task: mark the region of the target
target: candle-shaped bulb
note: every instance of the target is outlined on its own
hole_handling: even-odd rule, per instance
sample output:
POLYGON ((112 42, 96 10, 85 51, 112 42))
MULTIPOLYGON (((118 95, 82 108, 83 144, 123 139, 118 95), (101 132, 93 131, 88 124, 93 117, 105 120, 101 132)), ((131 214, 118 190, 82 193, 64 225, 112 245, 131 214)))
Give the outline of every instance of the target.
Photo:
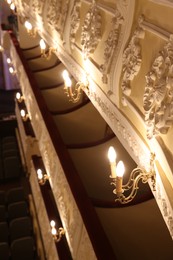
POLYGON ((25 23, 24 24, 27 30, 32 30, 32 25, 29 21, 25 21, 25 23))
POLYGON ((40 46, 41 50, 45 50, 46 49, 46 45, 44 40, 42 38, 40 41, 40 46))
POLYGON ((10 5, 10 9, 14 11, 15 10, 15 6, 14 3, 11 3, 10 5))
POLYGON ((9 67, 9 71, 12 75, 14 72, 14 71, 13 67, 9 67))
POLYGON ((8 59, 6 60, 9 65, 11 63, 11 59, 10 58, 6 58, 8 59))
POLYGON ((124 164, 123 161, 119 161, 116 168, 116 172, 118 177, 123 177, 125 170, 124 164))
POLYGON ((38 169, 37 172, 38 179, 41 180, 43 177, 42 170, 40 169, 38 169))
POLYGON ((111 145, 108 151, 108 158, 110 162, 111 163, 115 163, 116 159, 116 151, 115 150, 111 145))
POLYGON ((112 178, 116 178, 116 154, 115 149, 111 146, 108 151, 108 158, 110 162, 111 172, 111 176, 112 178))
POLYGON ((22 118, 23 116, 23 119, 26 115, 26 113, 24 109, 23 108, 20 112, 22 118))
POLYGON ((17 92, 16 95, 16 99, 19 100, 20 100, 21 96, 20 92, 17 92))
POLYGON ((53 236, 54 234, 54 237, 57 233, 57 231, 55 227, 52 227, 51 232, 53 236))
POLYGON ((52 228, 55 227, 56 224, 54 220, 51 220, 50 223, 50 225, 52 228))
POLYGON ((62 75, 65 83, 66 88, 67 87, 71 87, 72 83, 70 78, 69 75, 68 71, 66 70, 64 70, 62 75))
POLYGON ((116 170, 117 174, 116 183, 116 192, 117 194, 121 194, 123 192, 122 187, 122 178, 124 174, 125 170, 124 163, 121 161, 119 161, 117 165, 117 169, 116 170))

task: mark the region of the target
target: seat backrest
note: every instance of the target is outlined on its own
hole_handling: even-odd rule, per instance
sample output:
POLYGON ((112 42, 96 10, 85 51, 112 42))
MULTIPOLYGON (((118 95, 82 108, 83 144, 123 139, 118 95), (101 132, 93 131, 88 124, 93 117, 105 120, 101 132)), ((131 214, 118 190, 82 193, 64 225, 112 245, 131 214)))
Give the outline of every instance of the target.
POLYGON ((34 243, 34 239, 31 237, 25 237, 20 239, 14 240, 11 244, 11 256, 12 260, 20 260, 18 259, 33 260, 34 258, 35 248, 34 243))
POLYGON ((0 222, 5 221, 6 221, 7 217, 7 214, 5 205, 0 205, 0 222))
POLYGON ((9 260, 10 259, 9 256, 10 258, 10 253, 9 244, 5 242, 1 242, 3 243, 0 243, 0 259, 5 260, 9 260))
POLYGON ((17 218, 24 217, 28 216, 28 207, 26 202, 24 201, 20 201, 22 202, 16 202, 8 205, 8 217, 10 222, 13 219, 17 218))
POLYGON ((0 191, 0 205, 5 205, 5 201, 6 203, 5 199, 6 195, 5 197, 5 191, 1 190, 3 191, 0 191))
POLYGON ((8 242, 9 238, 9 231, 7 222, 0 222, 0 242, 8 242))
POLYGON ((16 137, 14 136, 5 136, 7 137, 3 137, 2 140, 2 144, 7 143, 16 142, 16 137))
POLYGON ((10 156, 12 157, 8 157, 4 158, 3 162, 4 164, 4 178, 7 179, 12 179, 19 178, 21 174, 21 166, 19 158, 16 156, 10 156))
POLYGON ((25 195, 24 188, 22 187, 15 187, 17 188, 12 188, 9 190, 8 191, 6 195, 6 199, 8 204, 9 204, 21 201, 25 201, 25 195))
POLYGON ((10 241, 12 242, 17 239, 24 237, 29 236, 32 234, 32 222, 30 217, 21 217, 23 218, 18 218, 11 221, 10 224, 9 229, 10 237, 10 241))

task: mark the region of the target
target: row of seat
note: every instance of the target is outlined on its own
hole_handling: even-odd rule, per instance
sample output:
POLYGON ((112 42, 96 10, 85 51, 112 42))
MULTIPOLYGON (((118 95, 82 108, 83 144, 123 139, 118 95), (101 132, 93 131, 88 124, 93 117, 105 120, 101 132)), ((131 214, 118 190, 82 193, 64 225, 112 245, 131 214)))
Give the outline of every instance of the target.
POLYGON ((12 220, 9 224, 6 222, 0 222, 0 242, 6 242, 9 244, 11 244, 14 240, 27 236, 31 236, 32 234, 32 222, 31 217, 27 216, 25 217, 17 218, 12 220))
POLYGON ((7 137, 3 137, 0 141, 0 182, 4 181, 5 180, 9 180, 19 178, 21 175, 22 169, 20 159, 18 146, 17 141, 15 136, 5 136, 7 137))
POLYGON ((29 236, 25 237, 23 237, 19 239, 14 240, 11 245, 5 242, 0 243, 0 259, 5 260, 20 260, 18 259, 24 260, 22 259, 29 260, 36 260, 38 259, 36 254, 35 251, 35 246, 33 237, 29 236))
POLYGON ((25 201, 27 199, 23 186, 16 186, 18 187, 13 187, 6 190, 0 190, 0 205, 9 205, 9 204, 21 201, 25 201))
POLYGON ((11 260, 26 259, 30 260, 37 259, 36 256, 35 242, 32 225, 32 219, 29 212, 29 208, 27 198, 25 194, 24 188, 22 186, 18 186, 9 189, 0 191, 0 259, 7 260, 11 260))

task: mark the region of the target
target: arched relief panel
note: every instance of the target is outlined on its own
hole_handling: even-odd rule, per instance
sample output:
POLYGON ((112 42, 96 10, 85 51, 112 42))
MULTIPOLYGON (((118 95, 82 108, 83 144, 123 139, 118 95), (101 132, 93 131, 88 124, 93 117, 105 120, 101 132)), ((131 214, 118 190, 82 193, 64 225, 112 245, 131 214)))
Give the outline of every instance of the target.
MULTIPOLYGON (((115 85, 113 81, 114 76, 114 72, 118 58, 121 49, 122 49, 126 42, 130 33, 134 13, 135 1, 110 1, 109 4, 101 1, 94 1, 84 0, 80 3, 77 1, 74 2, 74 6, 71 12, 71 28, 72 28, 69 40, 70 40, 68 47, 70 48, 72 55, 79 64, 83 67, 93 80, 97 82, 100 87, 106 94, 113 95, 115 92, 115 85), (85 65, 85 60, 87 61, 87 65, 85 65)), ((112 101, 115 103, 115 99, 111 96, 112 101)), ((117 68, 119 68, 118 64, 117 68)))
POLYGON ((45 8, 46 12, 45 17, 45 23, 46 29, 48 29, 50 33, 50 36, 57 38, 57 41, 59 37, 61 41, 64 41, 63 37, 64 29, 65 24, 69 8, 70 2, 70 0, 63 1, 61 0, 48 0, 46 4, 47 4, 47 8, 45 8))
POLYGON ((142 30, 145 30, 145 37, 140 41, 140 46, 142 61, 140 69, 137 75, 132 80, 130 83, 130 90, 122 88, 122 104, 127 107, 120 107, 126 116, 136 128, 148 145, 152 147, 151 139, 159 135, 162 141, 156 145, 160 148, 154 150, 159 158, 162 156, 162 167, 168 169, 165 173, 171 184, 172 183, 173 173, 171 169, 171 165, 173 152, 170 144, 173 122, 172 114, 173 94, 172 78, 173 56, 172 54, 173 50, 173 42, 171 33, 143 18, 141 25, 142 30), (154 42, 154 48, 148 48, 148 46, 152 46, 154 42))

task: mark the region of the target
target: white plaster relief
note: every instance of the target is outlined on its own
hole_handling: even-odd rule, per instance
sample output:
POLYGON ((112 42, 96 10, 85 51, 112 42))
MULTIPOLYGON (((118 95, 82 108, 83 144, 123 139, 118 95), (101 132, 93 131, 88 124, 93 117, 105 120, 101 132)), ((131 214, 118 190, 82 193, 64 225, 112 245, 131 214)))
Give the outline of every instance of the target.
POLYGON ((96 3, 97 2, 93 0, 92 4, 89 9, 86 15, 83 26, 82 25, 81 40, 82 50, 84 58, 85 59, 89 58, 91 54, 93 54, 98 45, 98 44, 101 39, 101 15, 98 7, 96 3))
POLYGON ((46 15, 46 22, 50 28, 48 29, 52 29, 55 30, 60 34, 61 38, 62 39, 63 39, 63 35, 65 23, 67 16, 69 5, 69 0, 64 1, 60 0, 50 0, 48 4, 46 15))
POLYGON ((40 15, 41 15, 43 11, 43 7, 45 3, 46 0, 32 0, 32 8, 34 12, 40 15))
POLYGON ((105 41, 104 56, 104 63, 100 65, 100 70, 102 73, 102 80, 104 84, 108 83, 108 78, 109 68, 110 68, 113 56, 118 43, 121 26, 124 20, 121 14, 117 8, 115 11, 114 17, 112 19, 110 29, 111 27, 107 40, 105 41))
POLYGON ((70 43, 71 49, 74 49, 75 39, 76 34, 79 28, 80 22, 80 11, 81 1, 79 0, 75 0, 73 8, 71 12, 71 13, 70 17, 71 15, 70 31, 70 43))
POLYGON ((143 105, 145 113, 145 121, 147 133, 147 137, 150 139, 156 135, 161 134, 166 134, 170 128, 173 124, 173 35, 171 35, 168 43, 164 46, 153 63, 151 69, 146 76, 146 83, 144 95, 143 100, 143 105))
POLYGON ((138 73, 140 69, 142 61, 141 52, 140 39, 144 38, 145 31, 143 30, 142 25, 144 18, 145 17, 141 16, 138 21, 138 26, 134 32, 129 44, 128 45, 126 49, 124 50, 123 55, 123 63, 122 72, 123 76, 121 86, 122 90, 124 95, 130 96, 131 92, 131 86, 130 84, 131 82, 138 73))
MULTIPOLYGON (((44 129, 44 133, 39 141, 40 141, 40 146, 41 152, 46 169, 47 172, 51 179, 52 189, 56 202, 61 218, 64 227, 66 231, 67 240, 69 244, 74 260, 78 251, 83 250, 87 252, 93 251, 90 240, 83 246, 80 241, 82 238, 80 235, 83 224, 81 217, 76 204, 74 200, 70 189, 66 179, 65 178, 63 170, 59 160, 57 156, 52 143, 48 135, 44 129)), ((41 126, 45 129, 45 125, 41 126)), ((86 237, 89 239, 87 233, 86 237)))
POLYGON ((169 200, 166 194, 162 183, 158 173, 157 174, 157 169, 156 172, 156 191, 154 193, 155 198, 159 208, 162 214, 168 229, 173 240, 173 210, 169 202, 169 200))
POLYGON ((48 4, 47 11, 47 21, 48 25, 52 26, 55 30, 58 29, 58 23, 61 16, 62 0, 50 0, 48 4))

